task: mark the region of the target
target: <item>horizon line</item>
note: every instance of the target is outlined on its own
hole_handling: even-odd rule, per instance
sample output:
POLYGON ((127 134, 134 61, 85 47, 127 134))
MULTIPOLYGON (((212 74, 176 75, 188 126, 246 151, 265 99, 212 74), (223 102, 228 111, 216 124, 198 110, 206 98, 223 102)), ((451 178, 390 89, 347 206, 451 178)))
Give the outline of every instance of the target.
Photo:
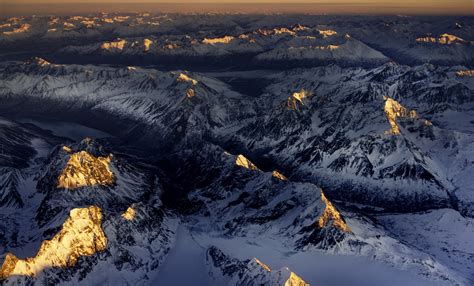
POLYGON ((142 13, 146 12, 157 13, 190 14, 213 13, 234 14, 238 13, 247 14, 307 14, 330 15, 396 15, 419 16, 474 16, 474 9, 466 9, 462 6, 456 5, 444 6, 439 4, 428 7, 419 2, 407 5, 391 3, 375 3, 368 1, 354 3, 349 1, 332 3, 328 2, 311 3, 307 2, 243 2, 214 2, 210 1, 202 2, 135 2, 128 0, 118 0, 94 2, 64 2, 53 0, 55 2, 4 2, 0 3, 0 16, 68 14, 107 13, 125 13, 130 12, 142 13), (77 9, 69 9, 74 5, 77 9))

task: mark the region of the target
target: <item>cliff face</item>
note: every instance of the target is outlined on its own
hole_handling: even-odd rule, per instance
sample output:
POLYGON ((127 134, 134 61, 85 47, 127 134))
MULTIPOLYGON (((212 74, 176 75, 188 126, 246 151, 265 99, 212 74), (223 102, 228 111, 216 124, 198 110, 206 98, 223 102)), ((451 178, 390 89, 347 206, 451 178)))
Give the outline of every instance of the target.
POLYGON ((104 157, 95 157, 85 151, 80 151, 80 152, 71 154, 69 159, 65 167, 61 173, 58 180, 57 188, 74 189, 85 186, 104 185, 109 185, 114 182, 114 178, 109 166, 112 156, 104 157))
POLYGON ((399 128, 397 124, 397 118, 404 119, 402 118, 416 119, 418 116, 415 110, 408 111, 405 107, 401 106, 398 102, 388 97, 384 97, 385 102, 384 109, 388 120, 391 127, 390 131, 386 131, 386 134, 398 135, 401 133, 399 128))
POLYGON ((79 257, 93 255, 106 249, 107 245, 107 239, 102 228, 102 213, 101 209, 95 206, 85 208, 78 208, 71 210, 70 214, 62 226, 62 229, 51 240, 47 240, 43 242, 37 254, 33 257, 22 259, 18 259, 13 253, 8 253, 2 266, 0 272, 0 279, 6 279, 12 276, 28 276, 33 277, 44 270, 50 268, 59 268, 74 267, 79 257))
POLYGON ((54 285, 153 285, 268 285, 343 284, 370 285, 375 271, 387 283, 409 284, 474 285, 472 273, 474 224, 474 143, 473 18, 375 17, 288 15, 197 14, 189 15, 129 13, 86 16, 41 16, 0 19, 0 114, 14 117, 0 121, 0 284, 37 286, 54 285), (30 55, 34 57, 25 62, 13 61, 30 55), (40 49, 30 49, 34 42, 40 49), (37 57, 39 52, 49 59, 37 57))
MULTIPOLYGON (((1 227, 6 231, 1 235, 10 239, 1 242, 2 249, 11 249, 2 256, 0 272, 1 285, 39 285, 46 283, 89 283, 94 284, 97 277, 93 272, 104 267, 108 269, 106 280, 112 282, 119 280, 144 284, 150 279, 146 273, 159 267, 163 262, 173 243, 176 229, 176 220, 172 214, 163 210, 160 198, 162 191, 157 179, 150 171, 136 165, 135 161, 118 156, 107 156, 110 152, 95 140, 87 138, 76 144, 62 138, 63 142, 55 146, 49 145, 34 145, 41 153, 31 160, 18 184, 17 192, 24 205, 13 208, 2 208, 0 215, 2 219, 1 227), (148 199, 152 200, 151 204, 145 203, 148 199), (38 244, 38 250, 34 251, 34 246, 38 244)), ((50 140, 45 134, 36 135, 42 140, 50 140)))

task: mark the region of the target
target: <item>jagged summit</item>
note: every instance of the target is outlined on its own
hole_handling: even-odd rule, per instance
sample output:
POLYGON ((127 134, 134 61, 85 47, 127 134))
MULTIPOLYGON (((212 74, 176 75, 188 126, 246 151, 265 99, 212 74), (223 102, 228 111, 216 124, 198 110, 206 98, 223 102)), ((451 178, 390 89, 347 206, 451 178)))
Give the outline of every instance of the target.
POLYGON ((136 216, 136 212, 134 206, 129 206, 126 211, 122 213, 122 217, 126 220, 128 221, 132 221, 134 220, 136 216))
POLYGON ((148 52, 152 46, 153 44, 153 40, 151 40, 147 38, 146 38, 144 39, 143 40, 144 52, 148 52))
POLYGON ((320 34, 321 35, 325 38, 335 35, 337 35, 337 31, 329 29, 327 30, 318 30, 320 34))
POLYGON ((242 154, 238 154, 240 155, 237 155, 235 163, 236 165, 250 170, 259 170, 257 166, 255 165, 243 155, 242 154))
POLYGON ((223 36, 225 37, 215 38, 204 38, 201 43, 214 45, 217 44, 229 44, 235 38, 232 36, 223 36))
POLYGON ((305 105, 304 100, 312 96, 312 93, 305 90, 306 89, 302 89, 298 92, 294 92, 288 99, 286 103, 286 107, 291 110, 296 110, 294 111, 300 110, 301 107, 305 105))
POLYGON ((474 70, 461 70, 456 72, 456 75, 460 77, 474 77, 474 70))
POLYGON ((214 281, 217 283, 225 283, 221 285, 264 285, 287 286, 308 286, 308 284, 299 276, 287 267, 277 270, 273 270, 267 265, 258 259, 254 258, 244 261, 235 258, 230 256, 215 246, 212 246, 207 249, 206 256, 208 263, 208 270, 216 278, 220 276, 227 278, 222 281, 218 280, 214 281))
POLYGON ((109 42, 105 42, 101 44, 100 48, 104 50, 111 51, 115 50, 119 50, 120 51, 124 49, 127 42, 125 39, 117 39, 117 40, 109 42))
POLYGON ((432 43, 436 43, 444 45, 461 44, 468 44, 469 42, 457 36, 446 33, 444 33, 437 38, 429 36, 425 37, 421 37, 416 39, 417 42, 432 43))
POLYGON ((65 154, 67 161, 58 178, 58 182, 57 187, 71 190, 87 186, 111 185, 115 182, 114 175, 109 166, 114 155, 110 154, 102 156, 105 152, 100 144, 91 138, 86 138, 73 147, 63 146, 61 151, 67 154, 65 154))
POLYGON ((340 214, 332 204, 326 197, 323 191, 321 189, 321 197, 325 205, 323 215, 319 218, 318 223, 318 227, 322 229, 322 228, 327 227, 330 222, 334 227, 335 227, 341 231, 347 233, 352 233, 352 232, 340 214))
POLYGON ((178 78, 177 76, 177 81, 180 82, 188 83, 190 86, 186 91, 186 96, 187 98, 191 98, 195 96, 196 94, 195 88, 194 88, 198 83, 198 81, 190 77, 184 73, 179 73, 178 78))
POLYGON ((0 281, 13 276, 36 276, 48 268, 60 268, 73 267, 80 257, 93 255, 104 250, 107 246, 107 239, 102 228, 102 210, 94 205, 87 208, 80 208, 72 209, 69 216, 62 226, 62 228, 51 240, 47 240, 42 243, 38 252, 34 257, 23 259, 19 259, 11 253, 8 253, 0 270, 0 281))
MULTIPOLYGON (((391 127, 390 130, 385 131, 385 134, 400 135, 401 131, 397 121, 398 120, 408 119, 413 121, 419 119, 418 113, 414 110, 408 110, 395 100, 386 96, 384 96, 385 103, 384 108, 385 113, 391 127)), ((424 126, 430 126, 433 124, 428 120, 422 120, 424 126)))
POLYGON ((272 176, 282 181, 285 181, 289 179, 278 171, 276 170, 275 170, 272 172, 272 176))
POLYGON ((409 110, 404 107, 394 100, 386 96, 384 96, 385 103, 384 108, 387 118, 391 127, 390 131, 386 131, 386 134, 399 135, 401 132, 396 120, 399 118, 404 118, 415 119, 419 117, 415 110, 409 110))
POLYGON ((114 182, 114 176, 109 167, 112 156, 104 157, 96 157, 85 151, 82 151, 70 154, 68 161, 65 166, 58 179, 58 188, 73 189, 86 186, 109 185, 114 182))
POLYGON ((266 265, 256 258, 252 258, 247 264, 246 267, 246 271, 243 272, 239 278, 235 278, 228 284, 233 285, 258 285, 293 286, 308 286, 308 284, 300 277, 286 267, 279 270, 273 271, 266 265))
POLYGON ((197 85, 198 81, 194 79, 193 79, 186 74, 184 73, 179 73, 178 78, 177 76, 177 81, 182 82, 188 82, 192 84, 192 86, 193 86, 197 85))
POLYGON ((34 58, 30 59, 29 63, 34 64, 38 66, 44 67, 52 65, 51 64, 51 63, 42 58, 38 57, 32 57, 34 58))

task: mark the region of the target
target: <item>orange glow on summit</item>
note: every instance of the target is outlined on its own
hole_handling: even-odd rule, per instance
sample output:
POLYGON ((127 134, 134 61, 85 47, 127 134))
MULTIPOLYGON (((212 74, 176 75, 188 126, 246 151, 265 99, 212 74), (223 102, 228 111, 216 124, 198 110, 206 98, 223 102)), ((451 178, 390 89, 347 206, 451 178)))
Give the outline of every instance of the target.
POLYGON ((312 94, 304 89, 302 89, 298 92, 296 92, 291 95, 288 99, 286 105, 288 109, 293 110, 299 110, 301 106, 303 106, 305 105, 303 100, 308 97, 312 96, 312 94))
POLYGON ((249 160, 244 156, 240 154, 239 154, 236 159, 235 163, 236 165, 247 169, 254 170, 259 170, 257 166, 255 165, 249 160))
POLYGON ((404 107, 398 102, 386 96, 384 96, 385 103, 384 108, 387 118, 392 129, 386 131, 386 134, 398 135, 401 133, 399 127, 397 123, 397 118, 407 118, 414 119, 419 118, 415 110, 409 110, 404 107))
POLYGON ((71 210, 70 215, 64 223, 61 231, 50 240, 44 241, 35 257, 24 259, 18 259, 15 255, 8 253, 0 271, 0 279, 5 279, 13 275, 35 276, 43 270, 47 268, 56 267, 70 267, 75 265, 79 257, 92 255, 98 252, 105 250, 107 243, 107 239, 101 227, 102 221, 102 210, 94 205, 87 208, 78 208, 71 210))
POLYGON ((342 231, 347 233, 351 233, 352 232, 346 223, 345 223, 340 214, 332 204, 326 197, 322 191, 321 192, 321 197, 323 202, 325 203, 325 207, 324 211, 322 215, 319 219, 317 223, 319 228, 324 228, 331 220, 333 225, 333 226, 342 231))
POLYGON ((104 157, 96 157, 85 151, 81 151, 71 155, 65 167, 59 177, 57 188, 74 189, 85 186, 104 185, 108 185, 112 184, 114 180, 114 176, 109 166, 112 156, 104 157))
POLYGON ((130 221, 134 220, 136 216, 136 212, 132 205, 120 216, 126 220, 130 221))

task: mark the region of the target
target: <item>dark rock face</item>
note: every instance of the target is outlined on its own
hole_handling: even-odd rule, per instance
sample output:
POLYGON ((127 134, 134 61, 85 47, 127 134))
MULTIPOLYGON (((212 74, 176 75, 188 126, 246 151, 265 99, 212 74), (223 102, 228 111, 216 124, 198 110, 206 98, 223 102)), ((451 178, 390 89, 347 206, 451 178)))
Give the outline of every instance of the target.
POLYGON ((102 23, 88 27, 72 17, 11 19, 15 27, 30 21, 38 26, 11 43, 1 32, 0 43, 9 42, 0 52, 35 38, 51 56, 52 62, 35 57, 25 62, 0 62, 0 111, 3 116, 36 116, 75 122, 110 133, 113 137, 75 142, 30 124, 0 119, 0 262, 10 253, 18 253, 19 258, 33 257, 42 242, 56 236, 72 209, 96 206, 103 212, 102 228, 108 240, 107 248, 93 255, 80 257, 73 267, 44 269, 38 277, 0 277, 2 283, 14 285, 109 284, 122 280, 125 285, 153 283, 153 278, 181 239, 178 226, 187 230, 195 243, 205 235, 203 262, 216 285, 276 285, 291 278, 305 286, 305 282, 286 268, 274 271, 257 259, 232 257, 218 242, 254 243, 262 237, 262 247, 287 257, 307 251, 360 255, 414 271, 421 276, 455 285, 471 285, 472 276, 460 266, 473 260, 467 246, 455 240, 449 223, 463 222, 469 237, 474 213, 473 149, 474 93, 471 70, 474 55, 470 19, 464 18, 459 35, 464 37, 441 47, 439 40, 422 42, 416 40, 427 32, 458 33, 445 25, 449 19, 434 23, 431 19, 329 17, 232 15, 206 15, 218 22, 209 26, 195 15, 162 17, 160 25, 142 26, 141 20, 156 21, 152 16, 127 16, 116 23, 102 15, 88 20, 102 23), (48 47, 48 26, 68 20, 83 28, 71 28, 80 39, 70 40, 60 24, 57 43, 48 47), (414 224, 443 229, 426 239, 421 231, 404 231, 413 211, 427 219, 414 224), (192 67, 195 72, 166 70, 176 67, 192 67), (76 63, 106 63, 111 65, 80 65, 76 63), (401 216, 397 218, 384 220, 384 216, 401 216), (152 63, 165 67, 160 72, 152 63), (451 63, 467 64, 465 68, 451 63))
MULTIPOLYGON (((344 201, 352 201, 398 211, 446 207, 450 205, 450 197, 454 190, 445 168, 440 166, 446 154, 457 148, 460 140, 472 146, 472 135, 466 131, 461 131, 463 139, 454 139, 457 135, 455 120, 444 119, 442 124, 431 123, 427 120, 446 112, 463 112, 465 104, 452 100, 459 96, 472 103, 472 90, 452 75, 450 69, 426 65, 411 69, 393 64, 388 64, 371 70, 343 69, 336 66, 282 73, 274 77, 275 81, 258 100, 266 109, 249 124, 240 129, 229 141, 240 142, 240 148, 268 158, 287 169, 296 178, 317 183, 334 197, 344 201), (395 135, 386 132, 390 127, 384 107, 385 95, 396 97, 402 103, 417 108, 417 119, 397 118, 397 123, 402 132, 395 135), (304 90, 312 96, 304 100, 300 109, 292 110, 277 105, 297 90, 304 90), (457 91, 449 98, 438 95, 434 101, 431 94, 449 93, 454 85, 457 91), (350 192, 341 193, 342 186, 350 188, 350 192), (436 151, 432 149, 434 145, 443 146, 436 151), (403 210, 393 206, 404 204, 403 210), (430 88, 436 82, 436 88, 430 88), (377 199, 384 192, 383 198, 377 199)), ((452 160, 460 160, 452 153, 452 160)))
MULTIPOLYGON (((12 212, 8 220, 3 220, 1 227, 2 231, 0 238, 2 249, 6 251, 20 247, 25 244, 38 244, 57 235, 61 229, 61 224, 67 217, 71 210, 86 206, 94 206, 101 210, 104 218, 101 226, 107 238, 106 249, 91 256, 80 257, 75 265, 68 268, 53 268, 42 271, 38 277, 20 276, 2 277, 2 282, 14 285, 21 284, 42 285, 48 280, 47 284, 70 283, 77 281, 84 283, 95 283, 91 274, 96 268, 107 267, 112 274, 108 279, 115 281, 122 279, 126 281, 148 281, 147 272, 156 270, 162 263, 173 243, 176 229, 176 221, 173 214, 166 210, 161 203, 160 197, 163 192, 159 180, 152 171, 139 165, 134 161, 115 154, 109 165, 114 175, 114 182, 109 185, 93 185, 72 189, 58 187, 58 178, 71 156, 79 152, 86 152, 92 156, 103 156, 114 152, 93 139, 87 138, 80 142, 71 144, 69 140, 52 137, 46 138, 32 132, 27 134, 35 135, 38 140, 63 141, 61 145, 45 145, 50 151, 38 158, 38 162, 33 165, 29 159, 29 166, 19 170, 19 185, 29 180, 36 182, 27 189, 12 193, 7 197, 16 198, 12 195, 18 194, 18 201, 26 203, 11 205, 4 205, 2 209, 17 208, 20 213, 12 212), (17 233, 20 226, 30 222, 32 227, 25 233, 17 233), (25 242, 27 236, 34 237, 25 242), (24 217, 20 216, 24 212, 28 214, 24 217), (127 212, 132 214, 128 216, 123 214, 127 212), (135 253, 139 248, 140 254, 135 253)), ((11 179, 11 174, 2 174, 2 179, 11 179)), ((19 133, 23 130, 19 125, 15 125, 19 133)), ((31 257, 36 255, 32 252, 31 257)))
POLYGON ((224 253, 218 248, 216 246, 212 246, 207 249, 206 258, 207 262, 211 264, 212 267, 217 268, 221 270, 223 275, 230 277, 241 271, 245 268, 246 263, 234 258, 230 257, 224 253))
POLYGON ((169 154, 210 142, 235 152, 243 151, 257 158, 267 158, 276 166, 301 179, 321 185, 333 196, 346 201, 358 198, 355 202, 398 211, 393 206, 407 199, 404 210, 419 210, 449 206, 457 185, 446 171, 445 154, 451 154, 450 162, 457 160, 455 150, 468 150, 472 136, 448 117, 442 117, 447 113, 462 114, 471 105, 473 91, 463 79, 455 76, 451 69, 426 65, 411 68, 390 63, 371 69, 330 66, 275 74, 261 96, 250 98, 234 92, 227 86, 212 79, 193 74, 183 75, 187 80, 181 80, 181 73, 160 73, 150 70, 104 69, 83 78, 86 68, 80 66, 41 65, 35 62, 29 64, 9 66, 4 71, 11 80, 24 74, 35 79, 47 78, 49 83, 27 89, 20 96, 34 99, 44 93, 46 100, 57 100, 49 85, 53 82, 66 79, 71 89, 78 79, 94 80, 98 89, 96 97, 83 102, 77 94, 60 103, 62 109, 73 113, 82 111, 101 117, 105 122, 114 121, 121 125, 115 133, 127 142, 154 149, 157 157, 168 160, 169 154), (389 134, 390 125, 384 107, 387 96, 402 106, 416 108, 417 118, 398 117, 396 121, 400 134, 389 134), (338 190, 342 184, 353 184, 351 194, 344 195, 338 190), (108 96, 111 91, 127 89, 126 97, 108 96), (193 88, 195 96, 188 98, 185 91, 193 88), (388 190, 389 194, 379 198, 380 189, 388 190), (155 140, 158 135, 162 140, 155 140))

